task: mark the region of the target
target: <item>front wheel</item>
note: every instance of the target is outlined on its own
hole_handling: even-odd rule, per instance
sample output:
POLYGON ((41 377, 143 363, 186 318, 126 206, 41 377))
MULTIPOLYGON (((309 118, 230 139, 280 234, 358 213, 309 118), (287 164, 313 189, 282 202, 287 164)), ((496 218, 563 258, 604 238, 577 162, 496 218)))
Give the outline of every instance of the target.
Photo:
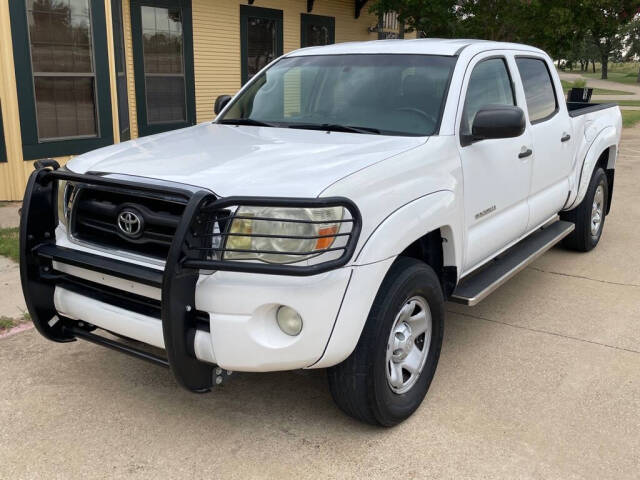
POLYGON ((602 168, 598 167, 594 171, 584 198, 580 204, 575 209, 561 213, 561 219, 575 223, 575 230, 563 240, 563 245, 568 248, 579 251, 586 252, 592 250, 598 244, 604 227, 605 217, 607 211, 608 193, 608 182, 606 174, 602 168))
POLYGON ((350 416, 368 423, 392 426, 406 419, 418 408, 426 394, 435 373, 441 349, 444 325, 444 300, 440 283, 434 271, 426 263, 410 258, 400 257, 391 267, 377 294, 356 349, 344 362, 328 370, 329 384, 332 396, 339 407, 350 416))

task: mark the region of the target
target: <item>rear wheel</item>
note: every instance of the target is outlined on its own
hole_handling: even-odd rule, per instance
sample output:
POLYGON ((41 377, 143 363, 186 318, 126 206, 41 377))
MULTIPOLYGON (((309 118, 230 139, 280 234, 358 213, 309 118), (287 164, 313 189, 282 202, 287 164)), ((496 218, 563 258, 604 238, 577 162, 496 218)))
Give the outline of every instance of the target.
POLYGON ((601 237, 604 225, 608 199, 608 183, 606 174, 602 168, 598 167, 593 174, 586 194, 579 206, 572 210, 567 212, 562 212, 561 216, 563 220, 572 221, 575 225, 575 230, 563 240, 563 245, 568 248, 579 251, 587 252, 594 248, 598 243, 601 237))
POLYGON ((344 362, 328 370, 330 390, 335 401, 345 413, 365 422, 387 426, 395 425, 410 416, 420 405, 434 376, 441 349, 444 324, 444 301, 440 283, 434 271, 423 262, 414 259, 401 257, 392 266, 378 292, 356 349, 344 362))

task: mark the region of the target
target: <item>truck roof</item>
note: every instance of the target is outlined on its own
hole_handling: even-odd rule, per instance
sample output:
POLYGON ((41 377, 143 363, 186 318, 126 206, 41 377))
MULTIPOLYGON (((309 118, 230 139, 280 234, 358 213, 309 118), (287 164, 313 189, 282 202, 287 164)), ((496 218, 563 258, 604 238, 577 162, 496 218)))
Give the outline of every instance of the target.
POLYGON ((397 40, 399 39, 358 42, 349 42, 317 47, 310 47, 296 50, 284 56, 328 55, 345 54, 408 54, 441 55, 452 56, 457 55, 466 48, 470 48, 476 53, 488 50, 526 50, 538 53, 544 53, 538 48, 522 44, 472 39, 446 39, 429 38, 425 39, 397 40))

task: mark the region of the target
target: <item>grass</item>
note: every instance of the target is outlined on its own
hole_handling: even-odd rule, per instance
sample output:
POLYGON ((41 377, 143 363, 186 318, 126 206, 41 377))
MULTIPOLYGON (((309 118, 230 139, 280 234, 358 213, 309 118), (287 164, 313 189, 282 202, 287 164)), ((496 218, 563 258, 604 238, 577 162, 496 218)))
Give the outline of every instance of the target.
POLYGON ((19 237, 18 228, 7 228, 3 229, 0 229, 0 254, 9 258, 16 262, 20 261, 19 260, 19 246, 18 241, 19 237))
MULTIPOLYGON (((626 84, 630 84, 637 85, 637 77, 638 71, 630 73, 620 72, 608 72, 608 81, 616 82, 626 84)), ((589 78, 600 79, 602 74, 598 71, 596 74, 590 73, 582 73, 582 75, 589 78)))
MULTIPOLYGON (((629 95, 634 94, 631 92, 621 91, 617 90, 613 90, 597 88, 594 88, 593 95, 629 95)), ((575 86, 579 88, 583 88, 582 82, 578 80, 572 82, 565 80, 561 80, 562 86, 565 93, 575 86)))
POLYGON ((640 111, 628 110, 622 110, 623 127, 628 128, 634 126, 640 122, 640 111))
MULTIPOLYGON (((640 106, 640 100, 613 100, 612 102, 617 104, 621 106, 640 106)), ((598 100, 594 100, 594 102, 598 103, 598 100)))
POLYGON ((25 312, 21 317, 17 319, 5 316, 0 316, 0 334, 21 324, 31 321, 31 318, 28 312, 25 312))

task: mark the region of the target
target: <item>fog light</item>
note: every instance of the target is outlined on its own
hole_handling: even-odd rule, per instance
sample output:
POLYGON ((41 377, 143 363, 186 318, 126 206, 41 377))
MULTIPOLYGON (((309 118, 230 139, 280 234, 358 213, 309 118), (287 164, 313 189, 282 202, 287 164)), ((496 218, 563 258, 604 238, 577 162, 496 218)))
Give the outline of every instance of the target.
POLYGON ((280 306, 277 311, 276 316, 277 322, 281 330, 286 334, 292 336, 297 336, 301 331, 303 323, 301 317, 297 311, 287 306, 280 306))

